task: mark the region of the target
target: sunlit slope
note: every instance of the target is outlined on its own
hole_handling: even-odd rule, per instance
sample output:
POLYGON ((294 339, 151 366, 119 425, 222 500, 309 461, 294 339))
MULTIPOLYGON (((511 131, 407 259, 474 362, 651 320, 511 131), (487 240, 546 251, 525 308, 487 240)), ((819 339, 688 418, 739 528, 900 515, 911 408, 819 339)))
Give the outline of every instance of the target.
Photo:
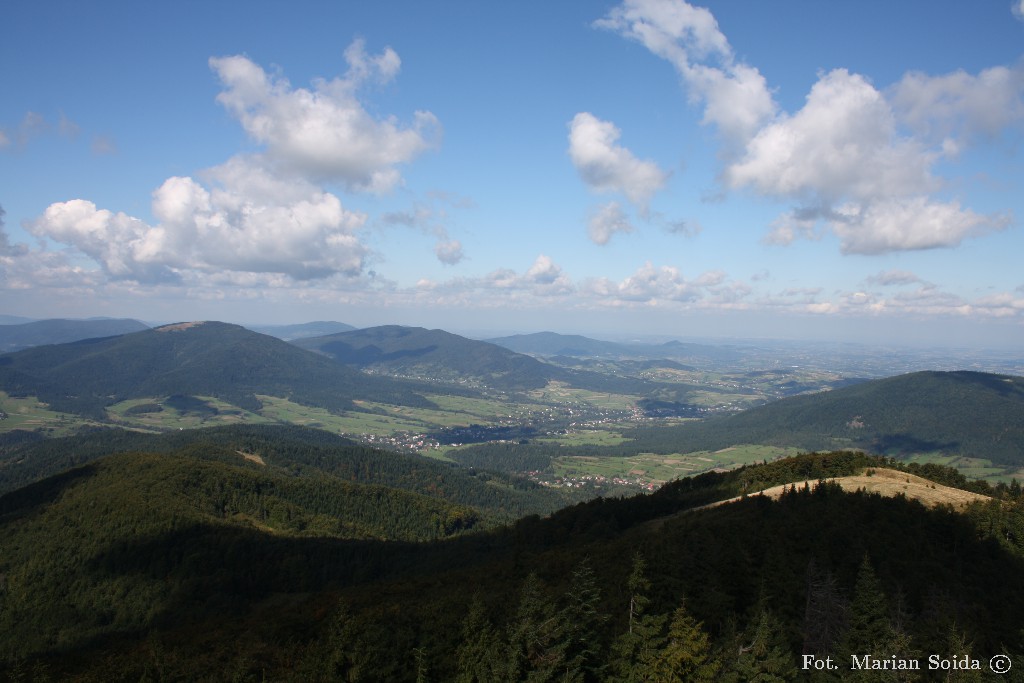
POLYGON ((788 398, 732 415, 663 429, 638 430, 632 433, 636 449, 658 452, 683 452, 718 449, 741 443, 792 446, 809 449, 860 448, 893 455, 936 452, 985 458, 1002 465, 1024 465, 1024 378, 973 372, 919 372, 863 383, 827 392, 788 398))
MULTIPOLYGON (((957 509, 963 509, 976 502, 984 503, 992 499, 989 496, 940 484, 916 475, 886 468, 867 468, 860 474, 829 478, 825 481, 836 484, 844 490, 850 492, 863 491, 869 494, 877 494, 888 497, 901 496, 918 501, 927 507, 947 505, 957 509)), ((761 495, 776 499, 795 489, 817 486, 818 481, 805 480, 804 482, 795 482, 773 486, 757 492, 752 495, 761 495)), ((743 498, 735 497, 704 507, 733 503, 743 498)))
POLYGON ((176 394, 212 396, 249 410, 259 410, 258 394, 286 397, 297 402, 337 410, 351 408, 353 398, 419 406, 433 405, 405 384, 385 378, 371 377, 280 340, 225 323, 203 322, 171 325, 113 338, 84 340, 75 343, 38 347, 0 357, 0 388, 13 395, 32 395, 49 404, 53 409, 103 420, 106 406, 131 398, 160 397, 176 394))

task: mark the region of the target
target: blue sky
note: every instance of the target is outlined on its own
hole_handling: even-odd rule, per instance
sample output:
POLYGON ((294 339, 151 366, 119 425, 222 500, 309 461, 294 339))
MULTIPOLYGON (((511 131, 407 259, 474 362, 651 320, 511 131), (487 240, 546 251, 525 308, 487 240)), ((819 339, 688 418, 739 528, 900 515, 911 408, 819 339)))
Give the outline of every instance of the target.
POLYGON ((280 323, 332 318, 360 326, 400 322, 469 332, 554 331, 612 335, 796 337, 1006 346, 1024 340, 1024 246, 1020 223, 1024 210, 1024 11, 1019 2, 727 2, 690 5, 681 1, 632 0, 618 3, 340 2, 18 3, 7 9, 0 47, 0 180, 0 312, 35 317, 129 316, 151 321, 198 319, 280 323))

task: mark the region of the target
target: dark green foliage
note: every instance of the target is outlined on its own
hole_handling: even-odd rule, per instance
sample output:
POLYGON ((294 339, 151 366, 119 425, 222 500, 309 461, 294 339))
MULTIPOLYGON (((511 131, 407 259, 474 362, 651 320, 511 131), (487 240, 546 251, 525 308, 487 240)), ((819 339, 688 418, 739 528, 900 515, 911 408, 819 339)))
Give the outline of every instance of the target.
POLYGON ((610 663, 611 679, 625 683, 635 683, 652 680, 655 659, 666 643, 665 631, 668 619, 668 614, 651 615, 647 613, 651 601, 647 594, 651 589, 651 584, 646 575, 646 563, 641 553, 634 554, 632 569, 626 584, 628 592, 628 614, 627 629, 614 640, 611 647, 612 655, 610 663))
POLYGON ((523 582, 518 608, 514 618, 508 626, 508 643, 507 668, 503 676, 506 680, 538 682, 557 680, 564 669, 566 657, 565 624, 552 599, 546 595, 546 590, 535 573, 530 573, 523 582))
POLYGON ((803 640, 802 654, 810 654, 822 659, 837 653, 840 636, 846 630, 847 605, 837 586, 836 577, 827 569, 820 569, 812 556, 808 564, 806 575, 805 606, 801 629, 803 640))
POLYGON ((373 368, 395 374, 426 377, 453 382, 469 380, 501 391, 524 391, 543 387, 556 369, 533 358, 513 352, 490 343, 472 340, 443 331, 390 325, 370 328, 299 340, 293 343, 303 348, 317 351, 332 358, 341 364, 364 368, 373 368))
POLYGON ((339 539, 424 540, 443 538, 472 528, 481 521, 475 510, 395 489, 345 482, 329 477, 290 477, 266 467, 226 464, 182 454, 120 454, 48 479, 0 498, 0 571, 5 583, 0 628, 9 649, 3 655, 76 645, 83 637, 158 624, 169 610, 189 611, 232 610, 242 601, 277 591, 309 591, 332 581, 345 582, 374 575, 373 556, 384 550, 339 539), (303 546, 296 541, 302 537, 323 539, 303 546))
POLYGON ((560 447, 538 444, 486 443, 459 449, 449 453, 449 457, 465 466, 502 472, 518 472, 545 471, 550 467, 553 455, 558 453, 560 447))
MULTIPOLYGON (((886 633, 883 653, 945 652, 956 647, 977 656, 1024 651, 1024 562, 1015 543, 997 538, 1024 517, 1015 502, 965 515, 903 499, 844 492, 835 484, 793 489, 777 501, 752 496, 729 505, 691 510, 756 482, 842 472, 862 464, 857 454, 820 454, 676 482, 649 496, 581 503, 542 519, 534 515, 504 529, 423 544, 335 539, 299 531, 285 515, 271 534, 246 517, 272 498, 308 510, 294 501, 308 493, 314 501, 324 471, 290 457, 296 490, 266 479, 274 464, 270 432, 238 432, 228 449, 204 445, 205 458, 189 455, 128 455, 102 460, 66 480, 49 480, 5 498, 4 534, 0 535, 0 563, 25 558, 18 568, 0 568, 0 634, 8 668, 19 661, 12 648, 40 653, 54 680, 182 680, 338 680, 413 681, 423 673, 432 680, 645 680, 714 673, 717 680, 790 680, 803 652, 836 653, 865 633, 886 633), (193 493, 167 497, 160 485, 119 485, 110 464, 135 459, 143 472, 162 473, 163 462, 192 458, 192 470, 221 472, 220 477, 159 476, 169 488, 193 493), (263 455, 268 465, 228 464, 235 448, 263 455), (98 482, 108 494, 88 508, 82 495, 98 482), (130 500, 133 515, 115 510, 117 500, 130 500), (825 624, 817 640, 806 631, 825 624)), ((331 435, 299 430, 290 443, 312 463, 331 435)))
POLYGON ((210 416, 218 414, 218 410, 204 401, 193 396, 184 396, 180 394, 176 394, 168 397, 163 404, 178 411, 183 414, 191 414, 203 416, 210 416))
POLYGON ((116 337, 33 348, 0 357, 0 389, 17 396, 36 396, 55 410, 103 420, 106 416, 105 406, 127 399, 175 395, 212 396, 248 410, 258 410, 262 406, 256 394, 284 397, 303 404, 335 410, 353 409, 353 398, 424 407, 433 406, 407 384, 385 378, 368 376, 272 337, 251 332, 241 327, 217 322, 205 322, 188 327, 169 326, 116 337))
POLYGON ((163 408, 160 404, 150 402, 136 405, 129 408, 124 411, 125 416, 129 416, 162 412, 163 408))
POLYGON ((669 626, 666 645, 655 656, 652 680, 666 683, 678 681, 709 682, 716 681, 720 663, 712 659, 710 640, 702 625, 686 610, 685 605, 680 605, 673 613, 669 626))
POLYGON ((491 622, 481 597, 477 593, 471 603, 463 625, 461 638, 455 657, 458 672, 457 681, 461 683, 488 683, 501 680, 506 671, 507 662, 505 648, 502 638, 491 622))
POLYGON ((881 653, 890 635, 889 600, 876 576, 869 558, 865 556, 860 566, 849 611, 849 622, 841 650, 847 659, 852 654, 881 653))
POLYGON ((784 636, 784 626, 767 608, 762 608, 747 638, 748 644, 741 647, 732 669, 724 677, 746 683, 782 683, 796 679, 798 674, 794 660, 784 636))
POLYGON ((169 453, 191 448, 202 458, 218 457, 229 463, 241 462, 240 452, 259 456, 268 464, 297 476, 333 476, 345 481, 377 484, 431 496, 483 510, 493 520, 509 520, 534 512, 549 512, 565 504, 567 499, 559 492, 499 474, 471 472, 457 466, 413 455, 387 452, 361 445, 325 431, 286 425, 240 425, 158 434, 146 434, 117 429, 96 429, 76 436, 29 443, 0 450, 0 493, 111 453, 138 451, 169 453))
POLYGON ((588 559, 584 558, 573 571, 569 586, 564 597, 564 605, 561 611, 561 618, 564 624, 565 660, 561 681, 600 681, 605 664, 599 636, 607 616, 599 611, 601 591, 597 579, 588 559))
POLYGON ((1024 378, 973 372, 920 372, 867 382, 823 393, 791 397, 733 415, 669 428, 638 430, 630 434, 635 440, 614 450, 645 451, 664 453, 715 450, 739 443, 763 444, 825 450, 854 447, 891 455, 935 451, 985 458, 1002 465, 1024 465, 1024 378))

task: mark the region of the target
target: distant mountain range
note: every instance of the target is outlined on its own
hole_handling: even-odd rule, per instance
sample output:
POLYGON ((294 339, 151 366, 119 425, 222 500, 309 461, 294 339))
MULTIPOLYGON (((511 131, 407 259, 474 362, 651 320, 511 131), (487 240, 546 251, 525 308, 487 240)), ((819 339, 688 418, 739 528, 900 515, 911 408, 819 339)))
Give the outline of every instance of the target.
POLYGON ((331 321, 314 321, 316 322, 286 325, 263 325, 257 326, 249 325, 245 327, 256 332, 273 336, 288 341, 310 337, 323 336, 357 329, 356 327, 343 323, 331 321))
POLYGON ((562 356, 582 358, 637 359, 673 359, 677 360, 698 359, 725 362, 742 357, 742 351, 732 346, 716 346, 682 342, 675 340, 660 344, 622 343, 598 340, 578 335, 567 335, 550 332, 531 333, 488 339, 488 342, 522 353, 545 357, 562 356))
POLYGON ((4 314, 0 314, 0 325, 17 325, 36 321, 37 319, 20 316, 16 316, 4 314))
MULTIPOLYGON (((211 396, 253 412, 261 409, 260 394, 339 412, 359 409, 355 400, 415 407, 436 407, 425 395, 433 392, 476 396, 481 389, 520 393, 546 386, 553 381, 577 388, 635 396, 664 405, 684 404, 695 387, 555 365, 492 343, 468 339, 440 330, 385 325, 289 342, 218 321, 174 324, 122 335, 38 346, 0 356, 0 389, 13 396, 35 396, 55 410, 105 420, 107 407, 128 399, 211 396)), ((718 450, 742 443, 817 449, 854 448, 895 455, 932 452, 983 458, 1004 466, 1024 465, 1024 377, 962 372, 917 372, 784 399, 737 413, 669 427, 645 426, 624 434, 632 439, 609 450, 664 453, 718 450)), ((544 334, 530 335, 535 349, 592 354, 632 348, 580 337, 544 334)), ((650 362, 640 358, 617 362, 629 372, 643 370, 650 362)), ((672 342, 646 348, 669 351, 690 346, 672 342)))
POLYGON ((685 452, 720 449, 737 444, 760 444, 797 447, 812 450, 828 450, 836 448, 857 448, 890 455, 935 452, 988 459, 999 465, 1024 465, 1024 378, 966 371, 944 372, 925 371, 869 381, 831 391, 790 397, 728 416, 671 427, 636 430, 630 448, 660 452, 685 452))
POLYGON ((127 399, 166 396, 178 394, 212 396, 249 410, 258 410, 261 406, 257 393, 287 398, 296 402, 336 410, 354 409, 353 400, 359 399, 422 407, 432 406, 412 384, 383 377, 372 377, 275 338, 234 325, 217 322, 198 322, 169 325, 117 337, 84 340, 67 344, 36 347, 0 356, 0 388, 12 395, 36 396, 55 410, 101 419, 105 418, 105 407, 127 399))
POLYGON ((131 319, 93 319, 85 320, 50 319, 12 324, 0 324, 0 352, 9 352, 42 345, 67 343, 85 339, 115 336, 150 329, 144 323, 131 319))
POLYGON ((474 340, 440 330, 390 325, 363 329, 320 337, 295 340, 297 346, 324 354, 343 364, 365 370, 442 382, 452 385, 465 384, 508 392, 519 392, 542 388, 552 381, 562 382, 575 388, 643 396, 660 391, 676 396, 687 391, 687 385, 659 383, 638 378, 557 366, 490 342, 474 340))

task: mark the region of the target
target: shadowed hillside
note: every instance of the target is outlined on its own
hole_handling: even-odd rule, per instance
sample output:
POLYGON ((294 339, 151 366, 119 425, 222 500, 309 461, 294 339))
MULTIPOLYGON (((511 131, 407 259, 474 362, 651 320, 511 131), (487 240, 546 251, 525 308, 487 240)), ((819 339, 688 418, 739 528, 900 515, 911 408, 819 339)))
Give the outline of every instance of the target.
POLYGON ((988 490, 1000 499, 969 506, 963 514, 941 506, 932 510, 909 498, 845 492, 833 483, 791 487, 776 499, 750 495, 727 505, 678 514, 709 502, 783 483, 844 477, 868 467, 901 467, 892 461, 851 453, 814 454, 680 480, 651 495, 580 503, 544 518, 529 516, 508 527, 424 544, 370 539, 451 533, 445 519, 467 526, 473 513, 409 494, 340 482, 320 474, 287 473, 225 449, 204 447, 163 454, 129 453, 111 456, 0 497, 0 637, 2 664, 10 677, 43 670, 58 680, 134 681, 157 676, 172 680, 415 681, 427 673, 432 680, 625 680, 658 666, 676 672, 674 680, 805 680, 797 666, 804 654, 846 662, 863 647, 883 658, 938 652, 987 659, 995 653, 1020 657, 1024 607, 1024 515, 1018 490, 988 490))

